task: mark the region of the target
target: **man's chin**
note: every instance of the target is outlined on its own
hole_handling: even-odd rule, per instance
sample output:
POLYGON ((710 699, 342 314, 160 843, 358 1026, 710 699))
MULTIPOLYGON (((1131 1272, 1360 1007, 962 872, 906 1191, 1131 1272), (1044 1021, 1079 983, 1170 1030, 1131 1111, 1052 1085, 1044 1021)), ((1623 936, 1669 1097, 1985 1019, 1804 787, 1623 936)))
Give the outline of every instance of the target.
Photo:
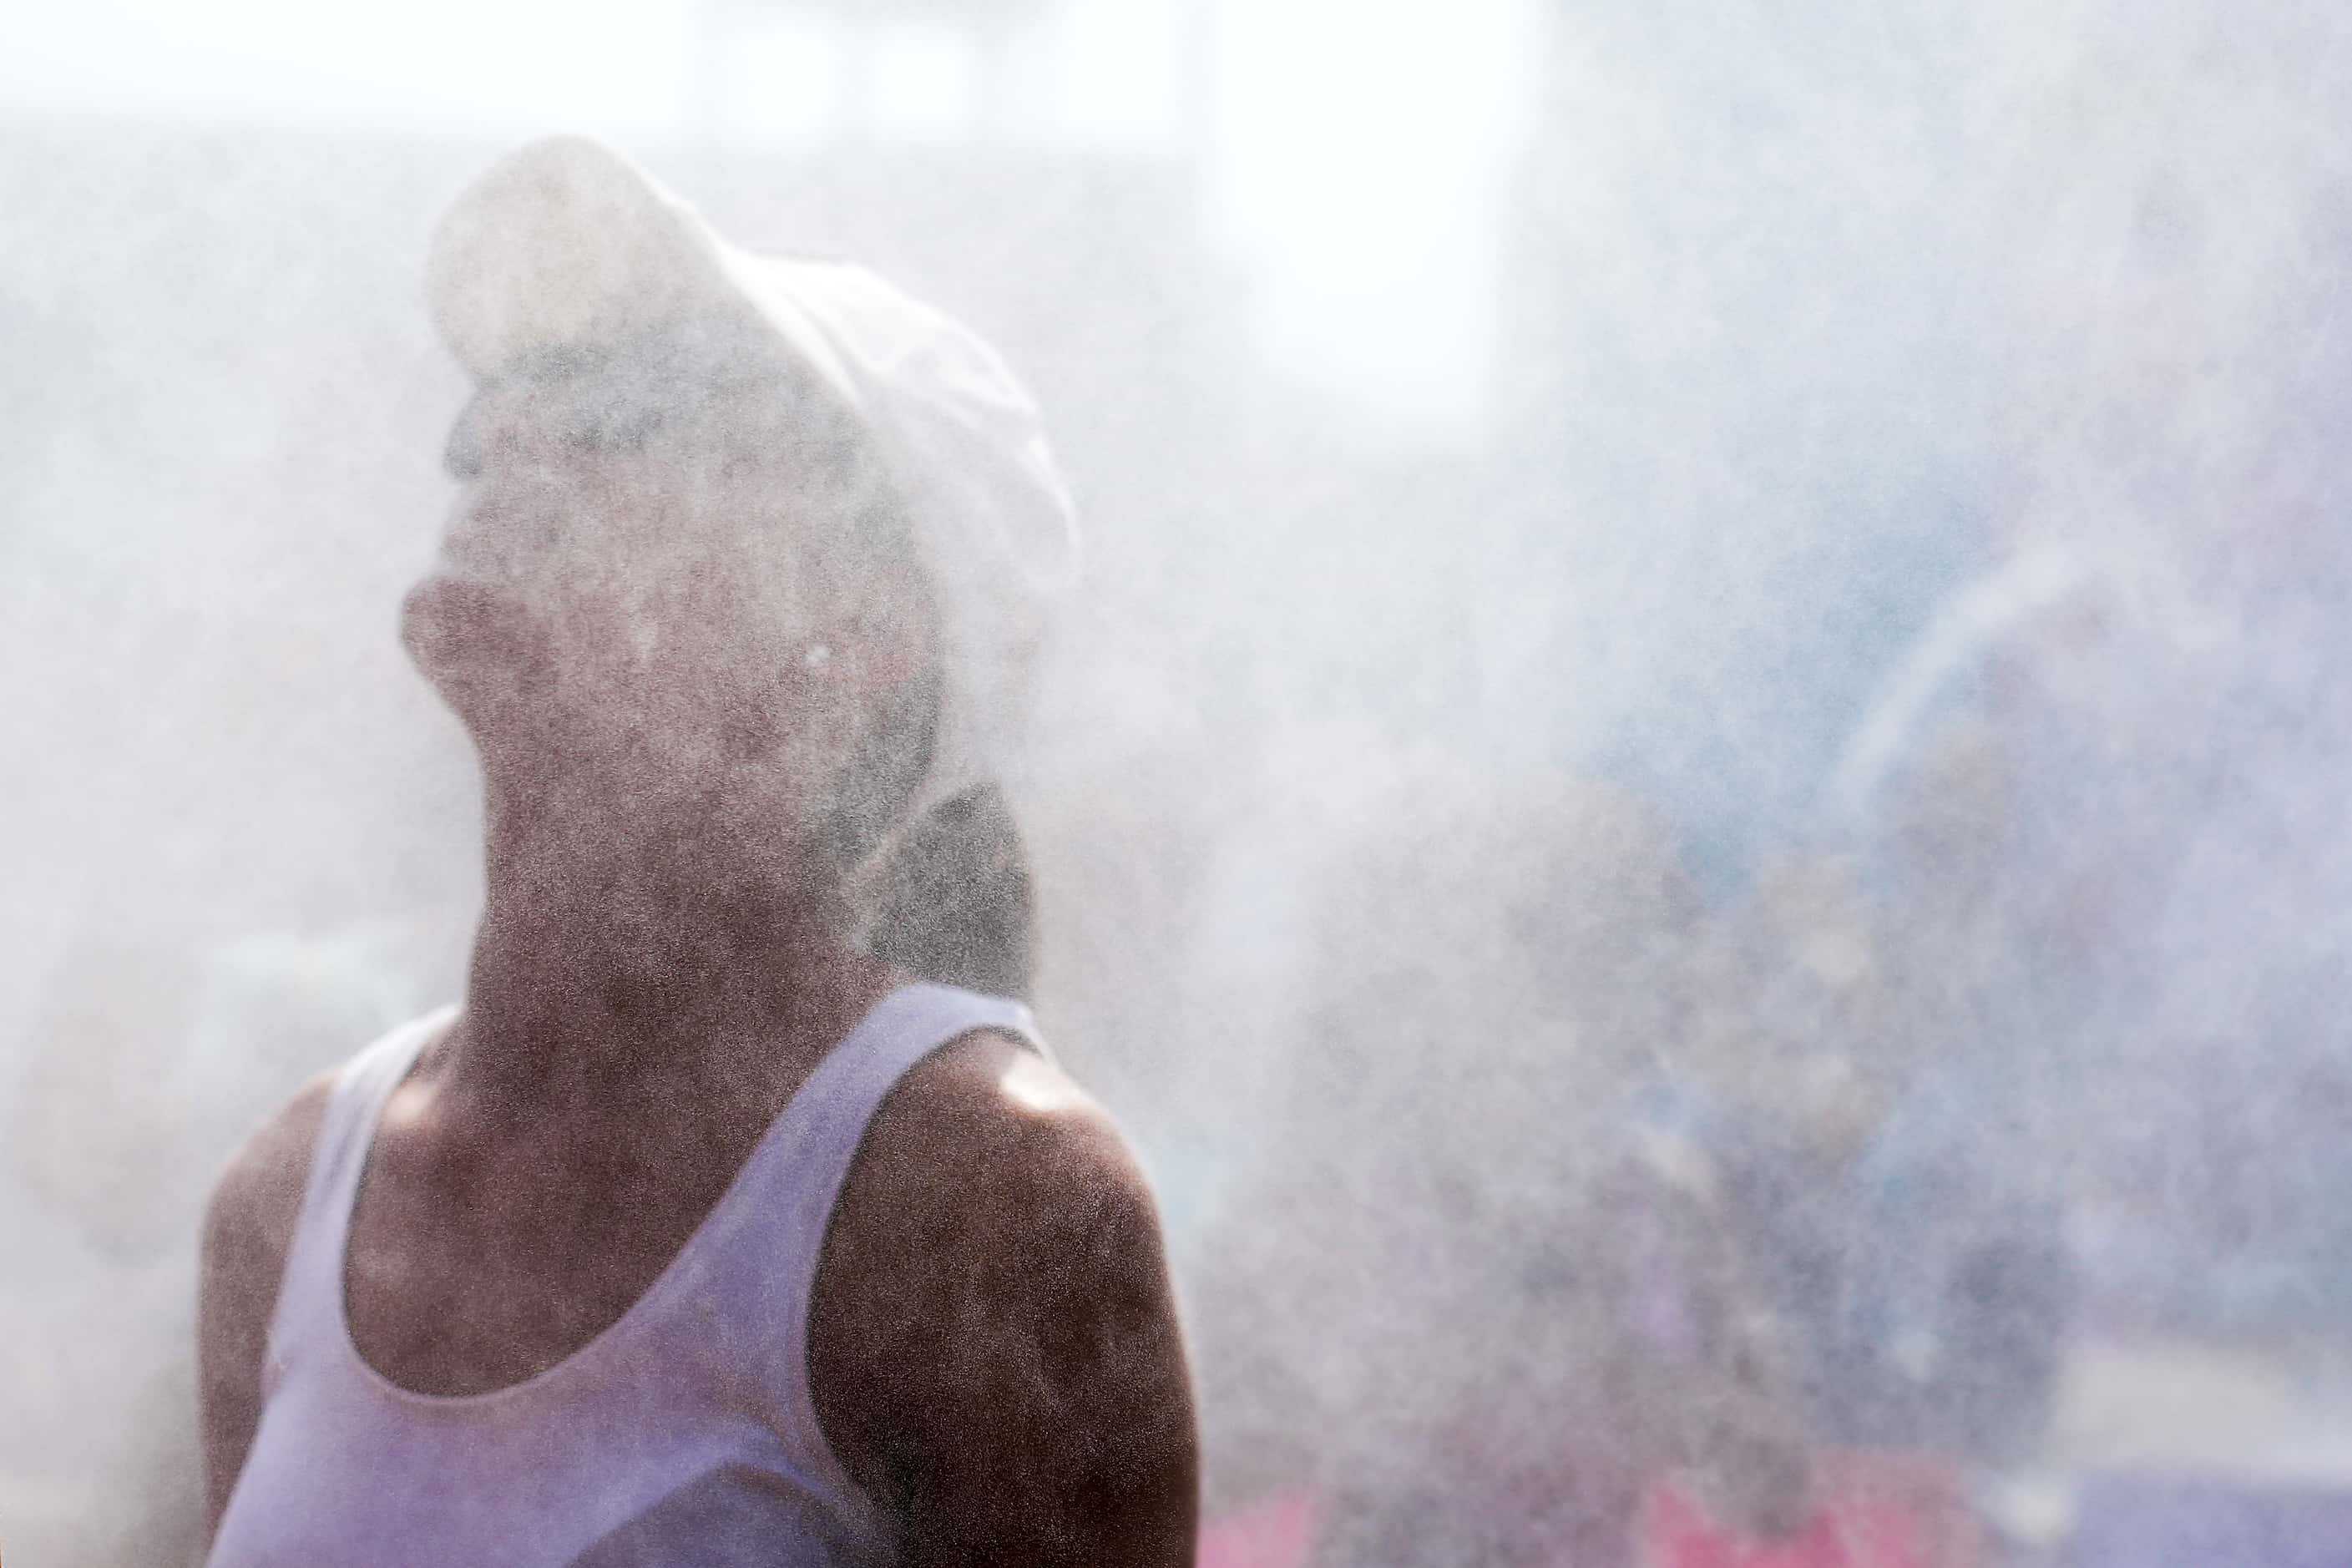
POLYGON ((403 599, 400 627, 401 641, 415 666, 463 715, 470 716, 480 700, 499 695, 514 696, 543 683, 550 673, 551 651, 547 635, 514 596, 476 580, 436 571, 417 582, 403 599))

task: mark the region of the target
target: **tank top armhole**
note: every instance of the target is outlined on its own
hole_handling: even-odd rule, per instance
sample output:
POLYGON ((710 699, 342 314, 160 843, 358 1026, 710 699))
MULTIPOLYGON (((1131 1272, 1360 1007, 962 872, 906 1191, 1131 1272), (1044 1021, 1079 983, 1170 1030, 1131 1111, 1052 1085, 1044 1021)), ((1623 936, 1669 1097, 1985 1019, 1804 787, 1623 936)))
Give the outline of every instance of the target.
POLYGON ((887 1529, 878 1500, 866 1495, 834 1452, 817 1414, 809 1371, 809 1320, 816 1273, 835 1210, 874 1115, 905 1075, 942 1048, 974 1033, 1002 1032, 1052 1060, 1028 1007, 1010 999, 936 984, 919 983, 891 993, 826 1057, 784 1112, 772 1146, 779 1158, 768 1182, 767 1224, 777 1243, 767 1269, 781 1339, 773 1410, 781 1437, 841 1496, 863 1501, 877 1532, 887 1529))
POLYGON ((425 1047, 457 1015, 454 1004, 397 1027, 360 1050, 337 1071, 305 1178, 304 1195, 287 1255, 268 1333, 263 1385, 265 1401, 289 1357, 299 1351, 304 1334, 316 1332, 324 1313, 341 1311, 343 1239, 359 1174, 384 1101, 407 1074, 425 1047))

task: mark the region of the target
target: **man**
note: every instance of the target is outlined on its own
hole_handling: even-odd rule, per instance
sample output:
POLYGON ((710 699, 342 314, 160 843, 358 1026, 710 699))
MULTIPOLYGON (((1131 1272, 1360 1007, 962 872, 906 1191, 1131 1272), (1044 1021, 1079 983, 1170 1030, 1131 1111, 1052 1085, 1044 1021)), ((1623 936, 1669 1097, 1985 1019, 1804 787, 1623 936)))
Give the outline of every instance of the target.
POLYGON ((856 268, 747 257, 601 146, 560 139, 515 153, 460 198, 437 232, 428 278, 437 325, 479 385, 448 454, 466 488, 436 565, 404 605, 404 640, 476 742, 485 776, 487 898, 463 1008, 421 1021, 296 1095, 238 1152, 213 1196, 205 1239, 200 1345, 217 1563, 1181 1563, 1192 1560, 1196 1459, 1192 1402, 1150 1193, 1111 1123, 1040 1051, 1014 993, 1027 984, 1027 879, 997 781, 1041 603, 1068 550, 1067 505, 1024 395, 977 339, 856 268))

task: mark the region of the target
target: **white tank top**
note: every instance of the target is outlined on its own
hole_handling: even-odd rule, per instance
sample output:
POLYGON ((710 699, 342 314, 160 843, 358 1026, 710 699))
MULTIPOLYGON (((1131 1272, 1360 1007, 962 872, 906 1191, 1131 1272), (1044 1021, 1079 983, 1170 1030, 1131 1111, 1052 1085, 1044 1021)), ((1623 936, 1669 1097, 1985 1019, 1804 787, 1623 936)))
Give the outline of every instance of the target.
POLYGON ((269 1335, 260 1425, 208 1560, 213 1568, 413 1568, 419 1564, 572 1568, 887 1565, 898 1556, 890 1523, 845 1473, 821 1433, 806 1375, 808 1300, 829 1218, 868 1121, 898 1079, 940 1046, 979 1029, 1000 1030, 1040 1047, 1029 1011, 1010 1000, 919 984, 887 995, 827 1056, 772 1123, 715 1206, 661 1274, 621 1318, 561 1363, 518 1384, 472 1396, 425 1396, 393 1384, 362 1361, 349 1332, 341 1286, 350 1218, 380 1111, 425 1047, 457 1016, 453 1007, 395 1031, 357 1057, 339 1076, 323 1124, 269 1335))

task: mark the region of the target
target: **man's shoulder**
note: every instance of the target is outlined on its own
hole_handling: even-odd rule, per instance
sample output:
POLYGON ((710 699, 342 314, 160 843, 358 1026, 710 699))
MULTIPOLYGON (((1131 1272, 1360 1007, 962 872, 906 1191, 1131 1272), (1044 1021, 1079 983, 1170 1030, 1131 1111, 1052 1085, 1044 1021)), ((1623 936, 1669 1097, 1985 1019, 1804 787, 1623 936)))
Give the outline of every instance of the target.
POLYGON ((829 1228, 814 1311, 820 1337, 850 1354, 898 1359, 911 1352, 906 1334, 920 1340, 950 1321, 973 1339, 959 1348, 965 1355, 982 1351, 989 1336, 1032 1333, 1040 1315, 1082 1314, 1087 1303, 1148 1299, 1165 1285, 1165 1257, 1156 1203, 1142 1167, 1109 1115, 1055 1065, 1005 1036, 981 1033, 947 1047, 905 1076, 874 1117, 829 1228))
POLYGON ((1024 1240, 1073 1224, 1090 1227, 1118 1215, 1156 1223, 1150 1184, 1128 1142, 1108 1112, 1055 1063, 1010 1036, 982 1030, 940 1050, 907 1074, 877 1111, 853 1176, 850 1197, 861 1201, 854 1221, 887 1229, 950 1215, 964 1247, 985 1247, 1024 1240))
POLYGON ((307 1079, 257 1123, 228 1156, 214 1183, 207 1211, 206 1241, 231 1230, 289 1235, 296 1224, 338 1083, 365 1059, 383 1052, 400 1053, 422 1033, 425 1036, 455 1014, 456 1008, 442 1008, 375 1037, 353 1055, 307 1079))
POLYGON ((231 1154, 213 1185, 203 1226, 197 1352, 211 1515, 216 1527, 249 1447, 260 1415, 267 1337, 293 1239, 301 1219, 310 1168, 332 1100, 336 1075, 327 1072, 307 1081, 258 1124, 231 1154))
POLYGON ((1189 1380, 1155 1204, 1142 1168, 1109 1116, 1056 1066, 1006 1036, 978 1034, 946 1047, 904 1078, 874 1118, 828 1236, 811 1318, 811 1384, 826 1436, 863 1486, 909 1507, 944 1561, 1189 1562, 1197 1460, 1189 1380))
POLYGON ((299 1220, 309 1174, 331 1100, 337 1074, 330 1070, 310 1079, 259 1122, 230 1154, 215 1181, 207 1205, 205 1238, 208 1252, 222 1247, 282 1251, 299 1220))

